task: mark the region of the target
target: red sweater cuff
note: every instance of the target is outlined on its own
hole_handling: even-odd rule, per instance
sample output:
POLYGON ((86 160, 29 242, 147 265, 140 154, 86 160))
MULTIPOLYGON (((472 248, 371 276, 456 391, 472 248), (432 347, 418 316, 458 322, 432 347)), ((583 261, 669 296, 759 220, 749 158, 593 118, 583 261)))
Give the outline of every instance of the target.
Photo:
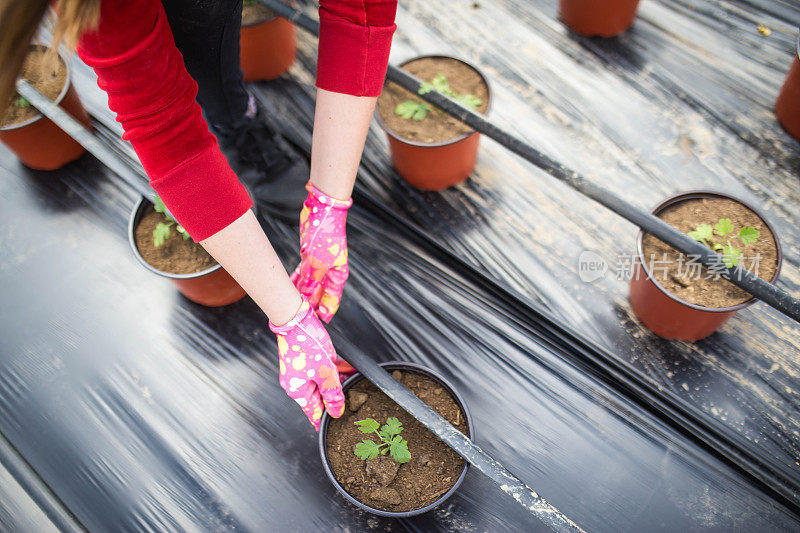
POLYGON ((397 25, 381 26, 365 26, 325 14, 324 10, 320 9, 320 31, 316 86, 325 90, 357 96, 380 96, 387 69, 392 37, 397 25))
POLYGON ((169 172, 150 183, 162 199, 170 212, 195 241, 200 241, 213 235, 236 220, 252 207, 253 203, 246 190, 230 167, 223 154, 216 144, 208 147, 169 172))

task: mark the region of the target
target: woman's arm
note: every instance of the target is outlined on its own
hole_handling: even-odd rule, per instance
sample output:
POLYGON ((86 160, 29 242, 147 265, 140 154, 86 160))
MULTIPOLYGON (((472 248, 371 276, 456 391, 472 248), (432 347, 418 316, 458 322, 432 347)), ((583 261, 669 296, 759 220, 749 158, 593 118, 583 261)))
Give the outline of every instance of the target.
POLYGON ((313 132, 310 175, 312 184, 328 195, 346 201, 351 195, 369 126, 377 99, 376 97, 360 97, 318 89, 317 93, 313 132))
POLYGON ((295 315, 301 304, 301 299, 297 290, 291 282, 284 268, 252 211, 248 210, 245 214, 231 224, 200 243, 236 280, 261 309, 266 313, 272 323, 279 325, 285 324, 295 315))
POLYGON ((335 198, 345 200, 350 197, 374 107, 383 86, 393 34, 396 28, 394 21, 398 0, 319 0, 320 35, 316 85, 318 89, 313 133, 311 167, 311 183, 321 191, 335 198))

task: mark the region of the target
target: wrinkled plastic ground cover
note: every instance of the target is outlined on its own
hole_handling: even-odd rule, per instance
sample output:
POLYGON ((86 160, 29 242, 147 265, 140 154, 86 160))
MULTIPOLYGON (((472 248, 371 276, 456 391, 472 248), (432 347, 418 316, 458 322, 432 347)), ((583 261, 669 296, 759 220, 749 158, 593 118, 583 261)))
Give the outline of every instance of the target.
MULTIPOLYGON (((40 508, 59 507, 89 529, 195 529, 308 530, 321 528, 502 531, 537 530, 543 527, 474 471, 448 506, 402 525, 362 515, 338 497, 319 467, 314 436, 277 385, 274 346, 261 314, 248 299, 227 309, 203 309, 180 298, 169 283, 142 270, 127 250, 126 223, 135 195, 89 157, 55 175, 23 170, 7 151, 1 151, 0 280, 7 305, 0 312, 0 431, 10 444, 0 445, 4 466, 13 445, 42 482, 24 494, 3 484, 2 528, 42 521, 40 508), (48 487, 62 502, 45 497, 48 487)), ((403 358, 440 370, 463 394, 475 416, 478 442, 586 530, 795 530, 797 520, 732 471, 600 383, 580 373, 539 342, 514 319, 514 310, 488 300, 453 266, 378 214, 357 205, 349 221, 354 270, 343 305, 330 331, 339 350, 363 349, 380 361, 403 358)), ((771 426, 773 417, 785 435, 792 435, 791 391, 782 404, 772 397, 791 384, 792 331, 763 305, 739 318, 753 330, 729 329, 696 348, 657 341, 636 328, 626 313, 624 282, 606 281, 601 287, 578 284, 574 265, 579 245, 601 245, 604 251, 633 240, 633 230, 608 214, 602 220, 631 234, 609 237, 606 229, 581 224, 578 214, 597 221, 599 208, 554 184, 490 143, 484 143, 476 177, 463 187, 441 194, 415 193, 392 174, 382 138, 374 135, 368 145, 361 182, 368 191, 457 253, 619 353, 634 353, 630 360, 705 410, 726 408, 719 417, 787 461, 797 455, 792 440, 771 426), (556 239, 539 218, 562 222, 569 215, 569 239, 556 239)), ((492 39, 469 16, 460 33, 475 32, 468 47, 459 32, 441 27, 425 6, 414 4, 401 12, 395 62, 414 52, 457 51, 473 53, 480 64, 493 65, 492 39)), ((599 86, 626 87, 631 79, 608 77, 599 57, 558 29, 553 3, 520 9, 514 5, 483 6, 514 32, 543 46, 536 29, 553 32, 550 54, 565 48, 602 78, 599 86), (524 21, 511 24, 504 12, 524 21)), ((303 38, 301 60, 291 71, 293 80, 259 86, 260 96, 271 101, 290 135, 307 144, 310 132, 312 63, 306 54, 313 42, 303 38)), ((593 155, 608 169, 662 165, 664 172, 636 172, 644 198, 676 190, 665 155, 635 157, 627 150, 593 155)), ((294 259, 297 231, 292 223, 265 218, 264 225, 289 265, 294 259)), ((495 113, 532 117, 530 94, 509 85, 495 113)), ((113 120, 85 70, 78 69, 77 85, 93 113, 107 124, 113 120)), ((588 126, 589 136, 609 149, 620 144, 613 134, 632 144, 647 145, 644 139, 621 133, 609 110, 605 131, 588 126)), ((761 171, 723 184, 744 188, 754 179, 790 189, 787 173, 761 171)), ((575 143, 569 124, 554 125, 532 137, 543 143, 575 143)), ((735 150, 705 158, 714 170, 746 161, 735 150)), ((590 165, 588 152, 564 150, 565 163, 590 165)), ((792 214, 793 204, 771 191, 773 212, 792 214)), ((494 68, 493 84, 509 84, 522 74, 494 68)), ((646 3, 632 35, 648 29, 646 3)), ((114 131, 101 127, 98 132, 125 152, 114 131)), ((622 171, 609 173, 628 187, 632 178, 622 171)), ((654 19, 665 16, 663 5, 652 1, 654 19)), ((726 134, 724 140, 739 151, 738 136, 726 134)), ((670 164, 686 174, 681 153, 670 164)), ((795 155, 790 140, 772 143, 795 155)), ((536 76, 542 60, 521 70, 536 76)), ((694 116, 690 107, 675 116, 694 116)), ((555 117, 559 108, 543 106, 555 117)))

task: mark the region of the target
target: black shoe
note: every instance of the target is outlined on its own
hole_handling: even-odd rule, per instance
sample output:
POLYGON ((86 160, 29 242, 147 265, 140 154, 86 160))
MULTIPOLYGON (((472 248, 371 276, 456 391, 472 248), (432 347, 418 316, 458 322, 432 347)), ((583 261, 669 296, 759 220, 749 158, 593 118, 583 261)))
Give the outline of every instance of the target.
POLYGON ((242 182, 252 190, 258 203, 264 205, 271 214, 296 219, 308 194, 304 187, 309 178, 309 165, 265 119, 263 110, 258 106, 255 117, 244 117, 231 124, 212 126, 211 130, 217 137, 221 148, 231 166, 242 182))

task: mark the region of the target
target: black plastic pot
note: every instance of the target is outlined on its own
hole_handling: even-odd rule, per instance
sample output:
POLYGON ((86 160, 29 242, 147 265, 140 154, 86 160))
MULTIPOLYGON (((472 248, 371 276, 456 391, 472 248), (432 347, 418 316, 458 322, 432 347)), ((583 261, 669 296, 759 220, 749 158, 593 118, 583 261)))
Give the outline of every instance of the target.
MULTIPOLYGON (((336 479, 327 457, 327 432, 331 418, 326 412, 322 417, 318 439, 320 455, 324 469, 330 481, 336 488, 348 501, 366 511, 381 516, 400 518, 415 516, 430 511, 445 501, 459 488, 465 477, 470 464, 466 460, 463 469, 452 488, 434 502, 422 508, 409 511, 395 512, 378 509, 370 506, 358 500, 348 493, 336 479)), ((379 364, 388 371, 398 370, 418 373, 435 380, 448 391, 464 414, 470 439, 474 441, 474 428, 470 413, 463 399, 446 380, 431 370, 418 364, 397 361, 379 364)), ((365 378, 362 374, 357 373, 345 381, 342 387, 345 394, 354 385, 365 378)))
MULTIPOLYGON (((151 201, 141 196, 133 209, 129 221, 128 230, 129 242, 133 253, 137 260, 148 270, 158 275, 169 279, 184 296, 195 303, 209 307, 219 307, 231 304, 243 298, 246 294, 233 277, 218 263, 202 271, 188 274, 178 274, 162 271, 149 264, 142 256, 137 247, 135 237, 135 231, 138 224, 147 209, 151 205, 151 201)), ((253 201, 253 211, 257 214, 257 205, 252 191, 245 185, 249 195, 253 201)))

